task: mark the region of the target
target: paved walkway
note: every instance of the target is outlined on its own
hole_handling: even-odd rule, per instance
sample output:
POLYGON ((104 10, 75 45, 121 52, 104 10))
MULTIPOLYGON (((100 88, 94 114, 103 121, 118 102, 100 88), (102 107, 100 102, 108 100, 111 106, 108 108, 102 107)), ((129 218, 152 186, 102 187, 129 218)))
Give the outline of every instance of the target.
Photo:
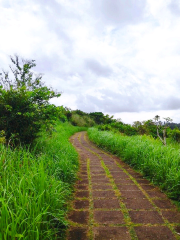
POLYGON ((180 212, 177 211, 176 208, 158 188, 153 186, 145 179, 117 157, 107 153, 98 148, 88 140, 85 132, 80 132, 71 137, 71 141, 79 153, 80 161, 80 165, 79 180, 76 185, 75 199, 73 203, 72 210, 69 215, 70 228, 67 233, 67 240, 128 240, 132 239, 147 240, 171 240, 180 239, 180 212))

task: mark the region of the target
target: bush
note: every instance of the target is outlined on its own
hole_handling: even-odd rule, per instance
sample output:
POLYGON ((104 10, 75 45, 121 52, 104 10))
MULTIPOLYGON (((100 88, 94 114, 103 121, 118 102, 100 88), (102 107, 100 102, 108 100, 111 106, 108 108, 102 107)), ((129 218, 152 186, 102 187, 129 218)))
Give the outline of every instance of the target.
POLYGON ((10 68, 13 75, 13 80, 10 80, 9 73, 4 71, 1 73, 0 84, 0 110, 1 114, 0 119, 0 131, 4 130, 5 132, 7 142, 14 141, 14 144, 25 143, 25 144, 30 143, 36 138, 43 124, 47 126, 52 124, 52 122, 55 118, 57 112, 57 108, 53 105, 50 105, 48 101, 54 97, 59 97, 60 94, 45 86, 44 85, 41 80, 43 75, 34 76, 35 74, 30 70, 36 66, 35 60, 22 60, 20 61, 18 56, 13 57, 15 58, 11 57, 11 62, 14 64, 10 68))
POLYGON ((180 130, 177 128, 176 128, 171 131, 169 131, 169 134, 168 134, 172 140, 179 143, 180 141, 180 130))
POLYGON ((91 127, 95 125, 95 123, 89 116, 85 116, 79 115, 75 113, 72 113, 71 120, 70 118, 71 123, 75 126, 84 127, 91 127))

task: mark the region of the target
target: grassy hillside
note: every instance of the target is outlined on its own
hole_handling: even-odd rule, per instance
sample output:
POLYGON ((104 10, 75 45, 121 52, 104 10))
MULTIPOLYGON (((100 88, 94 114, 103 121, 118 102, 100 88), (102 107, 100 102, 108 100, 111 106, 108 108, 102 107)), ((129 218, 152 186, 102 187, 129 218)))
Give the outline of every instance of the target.
POLYGON ((136 169, 140 171, 149 179, 155 184, 159 185, 163 190, 167 191, 168 195, 172 198, 179 201, 180 199, 180 154, 179 150, 172 148, 172 146, 163 146, 159 139, 155 140, 151 137, 145 136, 124 136, 110 132, 106 132, 99 131, 95 128, 88 129, 89 138, 100 147, 105 149, 117 155, 126 162, 132 166, 136 169))
POLYGON ((24 239, 22 240, 54 239, 63 233, 63 228, 67 225, 64 217, 67 210, 67 206, 66 203, 70 196, 72 189, 72 185, 76 178, 76 173, 78 169, 78 156, 75 150, 67 139, 73 134, 81 129, 66 123, 59 123, 56 127, 56 130, 50 138, 45 134, 38 139, 36 145, 32 147, 31 151, 20 148, 12 150, 4 145, 0 143, 0 175, 1 179, 0 184, 0 231, 0 239, 7 240, 24 239))

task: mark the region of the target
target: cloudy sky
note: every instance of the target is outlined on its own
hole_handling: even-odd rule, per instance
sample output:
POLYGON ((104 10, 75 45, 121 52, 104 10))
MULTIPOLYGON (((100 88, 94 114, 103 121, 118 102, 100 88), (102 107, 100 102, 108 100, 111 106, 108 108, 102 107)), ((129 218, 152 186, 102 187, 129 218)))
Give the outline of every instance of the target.
POLYGON ((49 0, 0 0, 0 68, 7 69, 10 62, 9 55, 17 54, 25 59, 35 59, 37 64, 36 71, 44 74, 43 79, 47 85, 63 93, 59 99, 52 100, 53 104, 66 106, 72 109, 78 109, 88 112, 100 111, 122 119, 126 124, 134 121, 151 119, 157 114, 163 117, 170 117, 176 122, 180 122, 180 0, 174 0, 49 0))

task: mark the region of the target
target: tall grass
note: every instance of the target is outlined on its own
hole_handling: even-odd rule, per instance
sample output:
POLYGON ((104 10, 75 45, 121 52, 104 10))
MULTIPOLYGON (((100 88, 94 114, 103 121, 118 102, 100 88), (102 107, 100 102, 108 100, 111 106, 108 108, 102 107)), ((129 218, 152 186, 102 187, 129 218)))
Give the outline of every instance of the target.
POLYGON ((69 142, 68 139, 72 134, 80 129, 72 126, 66 123, 67 124, 59 124, 51 137, 47 137, 45 134, 41 136, 31 151, 21 148, 13 150, 4 146, 3 144, 0 144, 0 239, 5 240, 13 240, 21 239, 25 240, 52 239, 62 236, 63 230, 66 225, 65 216, 67 209, 67 201, 71 194, 73 181, 76 179, 76 174, 78 167, 78 157, 76 151, 69 142))
POLYGON ((175 149, 171 146, 163 146, 159 141, 154 139, 147 136, 131 136, 133 137, 124 136, 110 132, 101 132, 94 128, 88 129, 89 138, 100 147, 105 149, 115 154, 130 165, 136 169, 140 171, 149 179, 155 184, 160 185, 161 189, 166 191, 170 197, 176 200, 180 200, 180 149, 175 149))

